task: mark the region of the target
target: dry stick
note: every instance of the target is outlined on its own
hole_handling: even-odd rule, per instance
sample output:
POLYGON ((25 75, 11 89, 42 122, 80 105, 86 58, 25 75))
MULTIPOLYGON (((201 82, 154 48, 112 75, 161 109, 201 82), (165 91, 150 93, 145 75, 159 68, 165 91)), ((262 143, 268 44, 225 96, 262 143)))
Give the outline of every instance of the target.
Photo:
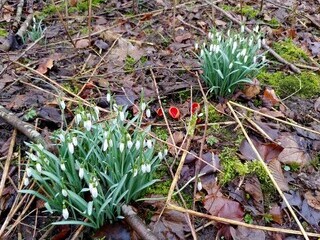
POLYGON ((261 115, 265 117, 269 118, 273 120, 278 121, 285 124, 290 125, 290 126, 299 128, 313 133, 318 134, 320 135, 320 132, 306 127, 301 126, 297 124, 296 124, 276 118, 260 112, 249 108, 234 102, 230 101, 228 102, 231 104, 247 110, 261 115))
POLYGON ((133 211, 132 207, 127 205, 123 205, 122 207, 122 211, 124 215, 126 221, 137 233, 142 239, 147 240, 156 240, 158 239, 154 233, 148 228, 144 227, 143 228, 140 226, 145 226, 145 225, 141 218, 133 211))
POLYGON ((75 43, 72 38, 68 30, 68 28, 65 22, 64 21, 62 16, 59 10, 56 5, 54 0, 51 1, 52 3, 55 7, 55 9, 58 14, 58 16, 66 32, 68 38, 73 46, 76 47, 75 43))
POLYGON ((275 187, 285 203, 299 227, 302 234, 305 238, 305 239, 309 239, 304 229, 295 213, 289 203, 273 176, 268 167, 262 158, 254 145, 251 140, 243 126, 233 108, 229 102, 227 102, 227 105, 231 111, 239 125, 242 131, 246 138, 256 155, 259 160, 263 166, 265 170, 269 176, 275 187))
MULTIPOLYGON (((4 168, 2 172, 2 176, 0 184, 0 195, 1 197, 5 186, 5 184, 9 170, 10 165, 13 153, 13 151, 16 139, 17 131, 18 130, 14 129, 11 139, 9 148, 8 152, 7 157, 4 168)), ((1 209, 0 211, 0 216, 1 214, 1 209)))
MULTIPOLYGON (((77 229, 75 233, 70 240, 75 240, 80 239, 78 237, 83 230, 85 226, 84 225, 80 225, 77 229)), ((86 222, 88 221, 88 218, 87 218, 83 221, 86 222)))
MULTIPOLYGON (((261 230, 266 231, 283 233, 290 234, 298 235, 302 235, 301 231, 286 229, 261 226, 249 224, 242 222, 225 218, 215 216, 202 213, 187 209, 175 205, 170 203, 167 208, 172 210, 176 210, 176 211, 188 213, 198 217, 206 218, 212 220, 216 222, 220 222, 225 224, 229 224, 241 226, 253 229, 261 230)), ((306 234, 311 237, 320 237, 320 234, 308 232, 306 234)))
POLYGON ((26 33, 28 28, 30 25, 33 18, 33 13, 30 13, 25 20, 19 29, 16 34, 17 35, 22 38, 24 37, 25 33, 26 33))
POLYGON ((16 28, 17 28, 21 20, 23 6, 24 4, 24 0, 20 0, 17 6, 15 21, 13 24, 13 27, 16 28))
POLYGON ((91 42, 91 26, 92 10, 92 0, 88 0, 88 33, 89 45, 91 42))
POLYGON ((8 0, 0 0, 0 11, 4 5, 7 1, 8 0))
MULTIPOLYGON (((301 73, 301 70, 294 65, 295 64, 290 63, 284 59, 265 43, 262 43, 262 46, 270 53, 280 62, 290 67, 291 70, 296 73, 301 73)), ((209 0, 205 0, 205 1, 217 10, 224 14, 225 16, 235 23, 241 25, 241 22, 240 22, 235 18, 232 16, 227 12, 214 4, 212 4, 209 0)), ((252 31, 247 27, 245 27, 246 32, 251 33, 252 31)))

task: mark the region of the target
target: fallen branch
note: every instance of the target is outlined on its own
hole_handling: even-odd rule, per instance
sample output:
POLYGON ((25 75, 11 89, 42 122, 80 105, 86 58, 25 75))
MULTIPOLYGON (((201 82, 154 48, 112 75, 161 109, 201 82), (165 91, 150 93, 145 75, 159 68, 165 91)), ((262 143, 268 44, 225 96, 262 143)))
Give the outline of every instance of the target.
MULTIPOLYGON (((288 66, 293 72, 297 73, 301 73, 301 70, 298 68, 293 64, 289 62, 284 59, 278 54, 270 47, 267 44, 263 43, 262 42, 262 46, 271 54, 280 62, 288 66)), ((208 0, 204 0, 214 8, 219 11, 233 22, 238 24, 241 25, 243 24, 238 20, 232 16, 227 12, 214 4, 208 0)), ((246 28, 245 26, 245 31, 249 33, 253 32, 247 26, 246 28)))

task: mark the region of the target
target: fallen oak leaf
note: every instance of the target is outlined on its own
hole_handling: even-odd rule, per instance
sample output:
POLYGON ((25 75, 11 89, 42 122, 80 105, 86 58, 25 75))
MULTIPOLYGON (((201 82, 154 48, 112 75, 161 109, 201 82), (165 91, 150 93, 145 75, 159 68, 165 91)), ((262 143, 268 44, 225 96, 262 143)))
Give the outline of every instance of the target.
POLYGON ((41 62, 36 70, 37 71, 42 74, 44 74, 48 72, 48 69, 50 69, 54 66, 53 65, 54 60, 51 58, 45 58, 41 60, 41 62))
POLYGON ((89 39, 80 39, 82 40, 78 40, 75 45, 76 48, 80 49, 87 48, 90 44, 90 43, 89 39))

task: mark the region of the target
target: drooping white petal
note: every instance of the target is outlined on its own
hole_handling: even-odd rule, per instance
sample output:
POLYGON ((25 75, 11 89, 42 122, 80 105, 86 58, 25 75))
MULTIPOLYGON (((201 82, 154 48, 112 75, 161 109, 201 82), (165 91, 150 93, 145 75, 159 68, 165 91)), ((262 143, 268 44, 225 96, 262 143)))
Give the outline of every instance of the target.
POLYGON ((30 182, 28 177, 25 177, 24 180, 24 186, 28 186, 30 182))
POLYGON ((106 151, 108 147, 108 139, 104 139, 103 146, 103 151, 106 151))
POLYGON ((82 179, 83 179, 84 175, 84 168, 80 167, 79 170, 79 178, 82 179))
POLYGON ((40 163, 37 163, 36 166, 37 171, 40 173, 42 172, 42 168, 40 163))
POLYGON ((151 117, 151 112, 149 108, 146 110, 146 117, 149 118, 151 117))
POLYGON ((65 171, 66 169, 65 163, 61 163, 61 165, 60 166, 62 171, 65 171))
POLYGON ((132 145, 133 147, 133 142, 131 140, 127 142, 127 145, 128 149, 131 149, 132 145))
POLYGON ((87 120, 85 121, 84 122, 84 128, 88 131, 90 131, 92 126, 91 120, 87 120))
POLYGON ((62 189, 62 195, 65 197, 69 196, 68 195, 67 191, 65 190, 67 189, 62 189))
POLYGON ((77 137, 72 137, 72 142, 75 147, 76 145, 77 147, 78 143, 77 137))
POLYGON ((135 145, 137 151, 138 150, 139 150, 141 145, 140 141, 138 140, 135 145))
POLYGON ((200 191, 202 190, 202 184, 200 180, 199 180, 197 184, 197 188, 199 192, 200 191))
POLYGON ((123 151, 125 146, 124 143, 121 142, 119 145, 119 149, 122 154, 123 151))
POLYGON ((76 113, 75 120, 76 125, 79 125, 82 119, 81 114, 78 113, 77 115, 76 113))
POLYGON ((74 146, 72 142, 69 142, 68 145, 68 149, 71 154, 75 153, 74 152, 74 146))
POLYGON ((69 217, 69 213, 67 208, 63 208, 62 213, 64 219, 67 220, 69 217))

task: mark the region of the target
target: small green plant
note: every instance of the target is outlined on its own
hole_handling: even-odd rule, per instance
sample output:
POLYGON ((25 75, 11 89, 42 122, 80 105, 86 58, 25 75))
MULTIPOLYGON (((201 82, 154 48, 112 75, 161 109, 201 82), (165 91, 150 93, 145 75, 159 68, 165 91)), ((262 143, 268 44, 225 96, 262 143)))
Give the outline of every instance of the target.
MULTIPOLYGON (((46 28, 42 26, 42 20, 38 20, 35 18, 33 18, 33 24, 31 30, 28 31, 27 34, 28 39, 34 42, 43 36, 45 32, 46 28)), ((24 37, 23 41, 26 42, 26 40, 24 37)))
POLYGON ((267 214, 263 214, 263 220, 267 223, 271 223, 269 222, 273 221, 273 218, 271 214, 265 213, 267 214))
POLYGON ((25 121, 26 119, 26 121, 33 120, 37 115, 37 113, 35 109, 33 108, 30 109, 25 113, 23 117, 25 121))
MULTIPOLYGON (((258 33, 258 27, 250 34, 244 32, 244 26, 242 26, 240 33, 231 32, 229 29, 226 35, 215 30, 210 31, 208 35, 208 40, 204 42, 201 48, 199 57, 201 61, 201 65, 203 72, 202 78, 208 86, 210 92, 217 97, 225 97, 232 94, 239 85, 252 82, 252 78, 256 76, 261 68, 266 64, 266 60, 264 54, 258 54, 261 47, 261 34, 258 33)), ((194 48, 198 49, 198 44, 196 44, 194 48)))
POLYGON ((253 7, 249 5, 246 5, 242 6, 242 8, 238 7, 235 8, 236 12, 240 14, 242 14, 248 18, 249 19, 254 19, 259 13, 259 11, 253 8, 253 7))
MULTIPOLYGON (((26 168, 25 186, 29 183, 29 178, 34 179, 40 190, 24 190, 20 192, 34 195, 44 200, 46 209, 51 213, 57 213, 62 214, 65 220, 53 224, 80 224, 95 228, 99 228, 107 221, 111 222, 121 217, 121 206, 140 197, 144 189, 156 182, 152 176, 160 160, 166 155, 166 151, 159 151, 156 155, 154 149, 155 141, 149 137, 150 127, 140 130, 141 124, 146 107, 145 103, 141 104, 139 113, 131 119, 127 119, 129 114, 126 108, 122 108, 110 102, 112 119, 105 122, 98 122, 99 112, 97 108, 86 110, 82 107, 76 110, 75 120, 76 126, 69 130, 56 132, 52 139, 56 148, 56 155, 45 149, 42 145, 29 143, 31 150, 28 154, 30 160, 26 168), (81 220, 85 218, 89 220, 86 222, 81 220)), ((61 101, 60 107, 63 111, 66 105, 61 101)))
POLYGON ((288 38, 282 41, 276 42, 273 43, 274 50, 282 57, 286 60, 290 62, 294 62, 294 63, 303 61, 306 62, 310 62, 310 60, 307 53, 301 48, 296 45, 293 41, 292 39, 288 38))
POLYGON ((209 136, 206 140, 207 143, 211 146, 212 146, 220 141, 219 140, 219 139, 214 136, 209 136))
POLYGON ((244 217, 244 222, 248 224, 252 224, 253 222, 253 218, 251 214, 247 213, 246 213, 244 217))

